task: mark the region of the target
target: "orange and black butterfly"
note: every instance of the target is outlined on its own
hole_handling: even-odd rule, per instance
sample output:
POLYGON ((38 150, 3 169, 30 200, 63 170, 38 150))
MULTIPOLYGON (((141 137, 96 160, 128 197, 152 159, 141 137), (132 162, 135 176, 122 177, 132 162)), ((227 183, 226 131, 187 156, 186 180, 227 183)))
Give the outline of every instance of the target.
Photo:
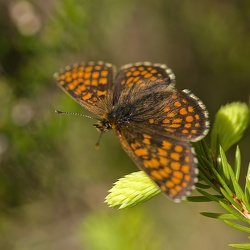
POLYGON ((201 139, 208 133, 209 127, 208 113, 203 103, 193 94, 188 90, 176 91, 175 86, 175 77, 171 70, 165 64, 152 64, 148 62, 124 65, 116 75, 114 66, 108 63, 100 62, 87 62, 67 67, 60 73, 55 74, 58 85, 82 106, 100 117, 98 123, 94 125, 102 132, 113 129, 123 148, 134 161, 136 165, 152 179, 169 198, 177 202, 189 194, 197 180, 198 171, 195 153, 190 144, 201 139))

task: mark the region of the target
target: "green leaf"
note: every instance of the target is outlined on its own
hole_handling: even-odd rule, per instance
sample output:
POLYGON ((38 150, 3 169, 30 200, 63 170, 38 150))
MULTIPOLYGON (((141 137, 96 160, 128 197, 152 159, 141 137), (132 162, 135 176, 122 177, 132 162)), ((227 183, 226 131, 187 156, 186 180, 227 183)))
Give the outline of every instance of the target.
POLYGON ((241 167, 241 155, 239 147, 237 146, 235 154, 235 159, 234 170, 236 179, 239 180, 240 173, 241 167))
POLYGON ((216 195, 213 195, 206 192, 201 189, 197 188, 198 193, 199 192, 206 197, 212 201, 219 202, 221 199, 222 198, 216 195))
POLYGON ((246 198, 248 202, 250 199, 250 164, 249 162, 248 169, 246 177, 245 192, 246 198))
POLYGON ((248 233, 250 233, 250 228, 245 226, 240 225, 229 221, 225 220, 225 223, 230 226, 238 230, 248 233))
POLYGON ((225 177, 223 178, 228 186, 230 183, 230 179, 229 166, 228 166, 229 164, 226 157, 225 153, 222 147, 220 147, 219 150, 220 157, 219 159, 221 160, 221 164, 220 164, 222 168, 222 170, 221 171, 217 171, 223 176, 225 177))
POLYGON ((250 114, 248 106, 244 103, 234 102, 221 107, 217 113, 215 117, 214 125, 211 132, 211 147, 216 154, 218 150, 219 143, 226 152, 228 149, 242 138, 243 134, 249 123, 249 118, 250 114))
POLYGON ((241 249, 249 250, 250 248, 250 244, 229 244, 229 246, 234 248, 241 249))
POLYGON ((239 213, 231 206, 225 201, 220 200, 219 202, 223 208, 236 217, 241 220, 247 223, 250 223, 250 220, 246 219, 244 216, 239 213))
POLYGON ((225 190, 230 196, 233 196, 233 193, 232 192, 223 179, 220 175, 213 166, 212 170, 217 180, 225 190))
MULTIPOLYGON (((210 202, 215 200, 210 200, 212 199, 205 196, 189 196, 191 197, 187 197, 186 200, 190 202, 210 202)), ((217 195, 213 195, 218 198, 222 198, 224 197, 217 195)))
POLYGON ((238 218, 231 214, 215 213, 206 212, 202 212, 201 215, 212 218, 223 220, 238 220, 238 218))
POLYGON ((198 188, 205 189, 209 189, 212 187, 210 185, 204 184, 199 182, 194 185, 198 188))
POLYGON ((221 187, 221 192, 224 197, 232 204, 239 210, 241 210, 241 206, 234 200, 232 196, 231 196, 222 188, 221 187))

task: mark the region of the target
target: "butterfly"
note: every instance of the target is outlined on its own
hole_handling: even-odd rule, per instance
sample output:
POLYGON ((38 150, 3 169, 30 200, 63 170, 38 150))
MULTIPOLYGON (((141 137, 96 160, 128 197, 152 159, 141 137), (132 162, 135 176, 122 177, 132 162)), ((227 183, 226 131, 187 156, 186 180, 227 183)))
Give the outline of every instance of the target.
POLYGON ((103 62, 84 62, 67 67, 59 73, 55 74, 56 81, 60 87, 82 106, 99 117, 98 122, 94 125, 101 133, 113 129, 123 148, 139 168, 145 172, 161 190, 165 194, 174 201, 178 202, 188 195, 193 188, 198 176, 197 160, 190 142, 195 142, 202 139, 209 132, 209 116, 205 106, 202 101, 187 89, 179 91, 175 88, 175 76, 170 68, 163 64, 152 64, 148 62, 139 62, 122 66, 118 72, 112 64, 103 62))

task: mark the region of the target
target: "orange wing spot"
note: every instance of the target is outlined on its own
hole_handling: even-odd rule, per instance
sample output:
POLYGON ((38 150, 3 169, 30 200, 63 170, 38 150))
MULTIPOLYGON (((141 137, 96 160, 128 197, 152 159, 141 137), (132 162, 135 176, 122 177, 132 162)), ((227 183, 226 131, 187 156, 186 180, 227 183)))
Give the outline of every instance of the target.
POLYGON ((99 72, 93 72, 92 74, 92 78, 99 78, 99 74, 100 76, 99 72))
POLYGON ((184 134, 188 134, 190 132, 186 129, 183 129, 181 132, 184 134))
POLYGON ((186 104, 187 102, 187 100, 186 99, 182 99, 182 102, 186 104))
POLYGON ((107 77, 108 73, 108 71, 106 70, 104 70, 100 72, 101 76, 103 77, 107 77))
POLYGON ((165 185, 167 188, 173 190, 170 188, 172 188, 176 185, 171 181, 167 181, 166 180, 165 185))
POLYGON ((86 90, 86 86, 84 85, 80 85, 77 87, 77 91, 78 91, 82 92, 86 90))
POLYGON ((159 171, 154 170, 150 172, 150 176, 155 180, 162 180, 163 178, 159 172, 159 171))
POLYGON ((170 122, 170 120, 168 119, 164 119, 162 122, 166 124, 169 124, 170 122))
POLYGON ((136 149, 134 152, 136 155, 140 157, 141 156, 149 155, 147 154, 149 153, 148 150, 145 148, 138 148, 140 149, 136 149))
POLYGON ((63 74, 58 77, 56 78, 60 80, 65 80, 65 75, 63 74))
POLYGON ((106 90, 104 91, 102 91, 98 90, 97 93, 98 96, 106 96, 107 92, 106 90))
POLYGON ((136 69, 136 67, 131 67, 130 69, 131 71, 135 71, 136 69))
POLYGON ((178 161, 180 160, 180 154, 176 153, 171 153, 170 156, 173 160, 178 161))
POLYGON ((175 129, 165 128, 164 130, 170 133, 172 133, 176 131, 175 129))
POLYGON ((193 122, 194 119, 193 116, 188 116, 184 119, 186 119, 186 121, 190 123, 193 122))
POLYGON ((180 153, 181 152, 185 149, 180 145, 176 145, 174 149, 175 151, 180 153))
POLYGON ((171 189, 170 192, 170 197, 174 197, 177 193, 178 192, 174 189, 171 189))
POLYGON ((137 70, 138 71, 135 71, 133 72, 133 76, 138 76, 142 73, 141 72, 137 70))
POLYGON ((157 159, 152 158, 151 160, 144 160, 143 162, 145 167, 148 168, 158 168, 160 165, 159 161, 155 160, 157 159))
POLYGON ((127 79, 126 84, 128 84, 132 82, 133 82, 134 78, 135 77, 131 77, 127 79))
POLYGON ((157 79, 157 78, 153 76, 149 79, 152 81, 156 81, 157 79))
POLYGON ((85 68, 86 73, 87 72, 91 72, 93 69, 93 67, 91 66, 89 66, 85 68))
POLYGON ((155 122, 154 119, 150 118, 149 121, 150 124, 153 124, 155 122))
POLYGON ((169 174, 164 170, 166 169, 163 169, 159 170, 159 172, 161 176, 167 178, 165 177, 169 177, 169 174))
POLYGON ((190 175, 185 175, 185 178, 184 176, 185 181, 189 182, 191 178, 190 175))
POLYGON ((141 75, 144 75, 148 73, 148 72, 149 71, 145 70, 141 72, 141 75))
POLYGON ((169 162, 166 158, 160 157, 159 160, 161 164, 161 165, 166 166, 168 163, 169 162))
POLYGON ((197 132, 197 130, 193 130, 195 129, 191 130, 191 132, 192 134, 196 134, 197 132))
POLYGON ((100 78, 99 80, 99 84, 101 84, 106 85, 107 83, 107 78, 100 78))
POLYGON ((101 68, 101 66, 100 65, 96 65, 95 67, 96 68, 94 69, 99 71, 101 68))
POLYGON ((65 71, 65 77, 71 77, 71 71, 67 71, 66 73, 65 71))
POLYGON ((191 123, 188 123, 183 126, 186 128, 191 128, 191 123))
MULTIPOLYGON (((186 182, 182 182, 181 184, 183 188, 187 187, 188 183, 186 182)), ((189 177, 189 179, 190 179, 190 178, 189 177)), ((189 180, 188 179, 188 181, 189 181, 189 180)))
POLYGON ((190 172, 190 167, 187 165, 182 165, 181 167, 181 171, 187 174, 191 173, 190 172))
POLYGON ((73 73, 72 76, 73 79, 75 79, 79 76, 78 75, 77 73, 73 73))
POLYGON ((187 113, 187 109, 185 108, 181 108, 179 112, 181 115, 186 115, 187 113))
POLYGON ((70 90, 76 89, 74 88, 77 86, 78 82, 79 81, 75 80, 70 84, 68 86, 70 90))
POLYGON ((173 128, 178 128, 182 125, 180 124, 174 123, 176 124, 171 124, 170 127, 173 128))
POLYGON ((97 97, 93 97, 91 101, 91 103, 96 102, 97 101, 97 97))
POLYGON ((91 83, 89 79, 85 79, 87 80, 84 80, 84 85, 90 85, 90 83, 91 83))
POLYGON ((200 119, 200 116, 197 114, 195 114, 195 119, 198 120, 200 119))
POLYGON ((194 108, 192 106, 188 106, 188 112, 194 112, 194 108))
POLYGON ((170 111, 170 107, 166 107, 165 109, 164 107, 164 112, 166 112, 166 113, 170 111))
POLYGON ((148 67, 147 70, 150 71, 152 70, 152 67, 148 67))
POLYGON ((150 71, 152 74, 157 73, 157 70, 155 69, 153 69, 150 71))
POLYGON ((145 68, 141 66, 138 68, 138 70, 143 71, 145 68))
POLYGON ((141 144, 140 143, 136 141, 135 143, 131 143, 130 145, 133 150, 137 150, 136 149, 141 147, 141 144))
POLYGON ((189 156, 185 156, 184 161, 188 163, 190 162, 190 157, 189 156))
POLYGON ((78 80, 77 78, 78 84, 83 83, 83 79, 82 78, 78 78, 78 80))
POLYGON ((88 72, 84 74, 84 78, 87 79, 89 79, 91 77, 91 73, 89 72, 88 72))
POLYGON ((172 144, 170 142, 166 141, 163 140, 162 143, 162 148, 165 149, 170 150, 172 146, 172 144))
POLYGON ((78 71, 78 77, 80 78, 84 76, 84 72, 80 71, 79 73, 78 71))
POLYGON ((158 148, 158 154, 157 152, 158 156, 161 156, 166 157, 168 155, 167 151, 161 148, 158 148))
POLYGON ((181 123, 182 121, 182 119, 180 118, 176 118, 175 120, 174 118, 172 122, 175 123, 181 123))
POLYGON ((84 95, 83 98, 85 101, 90 99, 92 97, 92 93, 88 93, 84 95))
POLYGON ((143 134, 143 137, 146 139, 151 139, 153 137, 147 134, 143 134))
POLYGON ((121 83, 121 85, 124 85, 126 83, 125 80, 122 80, 121 83))
POLYGON ((96 79, 92 79, 91 84, 93 86, 98 86, 98 80, 96 79))
POLYGON ((175 113, 173 112, 171 112, 167 114, 167 117, 171 117, 169 118, 174 117, 175 117, 175 113))
POLYGON ((181 107, 182 105, 180 101, 176 101, 175 103, 174 101, 174 106, 177 107, 181 107))
POLYGON ((145 138, 143 141, 144 144, 149 145, 151 144, 149 139, 145 138))
POLYGON ((134 78, 134 82, 137 82, 140 78, 138 76, 134 78))
MULTIPOLYGON (((171 181, 172 179, 173 183, 175 183, 176 185, 181 183, 181 180, 177 178, 173 177, 172 177, 171 181)), ((176 186, 176 188, 177 188, 177 187, 176 186)))
POLYGON ((170 173, 171 175, 173 171, 168 167, 164 167, 163 170, 169 177, 170 173))
POLYGON ((132 71, 131 73, 130 71, 126 73, 126 77, 130 77, 132 75, 132 71))
MULTIPOLYGON (((182 187, 178 185, 178 186, 175 187, 175 189, 178 193, 179 192, 182 190, 182 187)), ((178 184, 180 184, 179 182, 178 184)))
POLYGON ((176 170, 180 170, 181 168, 181 164, 178 162, 171 162, 171 164, 170 164, 172 169, 176 170))
POLYGON ((150 73, 148 73, 144 75, 144 78, 149 78, 153 75, 150 73))
POLYGON ((144 86, 146 85, 141 83, 143 83, 143 80, 141 79, 137 81, 137 84, 142 84, 140 85, 144 86))
POLYGON ((64 81, 60 80, 62 81, 59 81, 60 85, 64 85, 64 81))
POLYGON ((65 80, 68 82, 71 82, 72 80, 72 79, 69 75, 68 78, 67 76, 65 80))
POLYGON ((175 94, 174 94, 170 97, 173 99, 177 99, 179 97, 175 94))
POLYGON ((195 127, 198 127, 196 128, 200 127, 200 124, 199 123, 195 123, 195 127))
POLYGON ((78 68, 78 71, 84 71, 85 69, 85 67, 81 66, 78 68))
POLYGON ((184 175, 181 171, 174 171, 173 174, 173 176, 181 180, 183 179, 184 175))

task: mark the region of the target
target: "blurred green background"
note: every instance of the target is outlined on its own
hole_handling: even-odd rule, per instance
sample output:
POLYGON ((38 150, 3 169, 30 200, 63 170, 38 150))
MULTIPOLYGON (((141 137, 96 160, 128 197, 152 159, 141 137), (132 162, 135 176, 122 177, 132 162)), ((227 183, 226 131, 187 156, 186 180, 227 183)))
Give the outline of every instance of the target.
MULTIPOLYGON (((93 127, 91 120, 72 116, 59 116, 54 113, 54 109, 84 113, 88 113, 56 86, 53 73, 66 65, 82 61, 101 60, 120 66, 127 63, 143 61, 166 63, 175 72, 177 79, 177 90, 187 88, 201 98, 208 108, 212 122, 215 113, 221 105, 234 101, 249 102, 250 62, 250 1, 246 0, 211 1, 131 0, 124 1, 118 0, 35 0, 31 1, 19 0, 0 0, 0 202, 0 250, 69 250, 105 250, 146 249, 150 250, 201 249, 205 250, 220 249, 229 249, 227 243, 238 243, 248 241, 246 235, 230 228, 221 222, 206 218, 198 214, 202 211, 222 211, 217 204, 207 203, 187 203, 175 204, 162 195, 134 208, 121 211, 107 208, 103 202, 108 190, 119 177, 138 169, 124 152, 111 131, 102 138, 100 151, 94 147, 99 135, 93 127)), ((240 143, 243 156, 243 166, 248 166, 250 135, 249 129, 240 143)))

